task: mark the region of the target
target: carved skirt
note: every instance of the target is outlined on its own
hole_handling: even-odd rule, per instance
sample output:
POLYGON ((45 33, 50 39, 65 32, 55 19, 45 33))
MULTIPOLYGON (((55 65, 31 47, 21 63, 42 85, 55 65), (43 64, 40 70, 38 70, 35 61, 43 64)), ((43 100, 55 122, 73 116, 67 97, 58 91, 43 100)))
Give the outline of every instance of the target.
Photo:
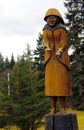
POLYGON ((45 70, 45 95, 48 96, 71 96, 72 94, 72 92, 70 82, 70 75, 68 70, 57 60, 55 56, 53 56, 48 62, 46 65, 45 70))

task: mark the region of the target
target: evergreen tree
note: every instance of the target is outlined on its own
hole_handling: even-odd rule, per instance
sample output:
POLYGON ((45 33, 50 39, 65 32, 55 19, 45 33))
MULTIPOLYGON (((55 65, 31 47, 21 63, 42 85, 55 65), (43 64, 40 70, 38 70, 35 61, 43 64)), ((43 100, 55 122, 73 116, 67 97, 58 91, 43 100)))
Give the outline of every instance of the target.
POLYGON ((31 51, 30 48, 29 44, 27 44, 27 46, 25 50, 25 52, 23 52, 23 56, 26 61, 29 61, 33 59, 33 56, 31 51))
POLYGON ((44 91, 42 91, 41 87, 45 85, 42 84, 44 84, 43 79, 39 79, 39 72, 37 69, 37 67, 35 67, 31 58, 31 55, 29 57, 30 52, 29 54, 30 50, 28 48, 27 50, 28 52, 27 52, 20 57, 19 56, 18 60, 15 65, 13 69, 12 75, 10 79, 11 92, 11 96, 10 97, 6 96, 4 97, 3 95, 3 101, 5 97, 9 97, 6 100, 6 102, 3 102, 3 106, 1 102, 0 106, 4 109, 3 110, 7 116, 8 118, 5 117, 2 113, 2 108, 0 111, 0 115, 3 115, 4 118, 7 119, 7 122, 3 122, 3 120, 1 121, 4 125, 16 125, 20 127, 21 129, 26 130, 36 130, 41 124, 42 123, 41 120, 43 117, 48 111, 49 105, 47 104, 47 100, 44 95, 44 91), (25 57, 26 55, 26 59, 25 57), (28 54, 28 57, 27 55, 28 54), (6 107, 3 107, 4 106, 6 107))
POLYGON ((4 58, 0 52, 0 72, 4 71, 5 69, 4 62, 4 58))
POLYGON ((73 107, 77 109, 84 109, 84 100, 83 102, 84 94, 84 90, 83 88, 84 84, 83 79, 84 81, 84 70, 83 66, 84 60, 84 39, 83 37, 84 33, 83 28, 84 30, 84 23, 83 25, 84 17, 84 1, 82 0, 68 0, 68 1, 66 0, 65 4, 65 8, 66 7, 68 11, 66 15, 67 20, 67 24, 66 24, 68 29, 69 35, 69 45, 70 49, 73 49, 73 52, 71 56, 71 72, 72 78, 71 76, 72 82, 73 95, 72 99, 73 107))
POLYGON ((37 40, 37 43, 36 50, 34 50, 34 62, 36 67, 37 65, 38 70, 40 70, 41 71, 40 78, 44 77, 44 50, 42 42, 43 38, 41 33, 40 32, 37 40))
POLYGON ((15 64, 15 61, 13 53, 11 56, 10 67, 11 70, 15 64))
POLYGON ((34 66, 32 61, 31 58, 31 53, 29 49, 28 48, 26 54, 25 52, 26 60, 23 54, 21 61, 18 62, 14 67, 13 77, 12 82, 13 83, 12 87, 14 88, 12 93, 16 92, 13 98, 15 103, 14 105, 14 109, 16 109, 12 112, 16 111, 16 113, 12 113, 14 118, 15 123, 22 128, 22 129, 27 130, 30 128, 31 130, 35 130, 40 124, 44 114, 48 111, 48 105, 45 106, 47 107, 43 107, 47 102, 47 101, 44 96, 44 91, 41 90, 41 88, 43 85, 43 79, 40 79, 39 81, 39 72, 35 66, 34 66), (17 111, 16 108, 16 107, 18 107, 17 111), (15 117, 18 115, 18 118, 15 117), (27 55, 28 53, 28 57, 27 55), (13 82, 14 80, 14 84, 13 82))
POLYGON ((9 57, 6 57, 5 61, 4 65, 5 63, 5 70, 10 68, 10 62, 8 58, 9 57))
POLYGON ((4 94, 5 93, 0 92, 0 128, 4 128, 5 126, 9 125, 9 115, 11 112, 11 106, 10 103, 11 105, 11 100, 9 96, 4 94))

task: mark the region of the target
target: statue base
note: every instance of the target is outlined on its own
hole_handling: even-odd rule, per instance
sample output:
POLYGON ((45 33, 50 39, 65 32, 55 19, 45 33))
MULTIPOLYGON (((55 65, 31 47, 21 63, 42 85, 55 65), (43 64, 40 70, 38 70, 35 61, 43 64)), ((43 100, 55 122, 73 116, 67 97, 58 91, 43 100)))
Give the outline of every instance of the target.
POLYGON ((45 117, 45 130, 78 130, 77 117, 75 113, 67 113, 65 114, 47 114, 45 117))

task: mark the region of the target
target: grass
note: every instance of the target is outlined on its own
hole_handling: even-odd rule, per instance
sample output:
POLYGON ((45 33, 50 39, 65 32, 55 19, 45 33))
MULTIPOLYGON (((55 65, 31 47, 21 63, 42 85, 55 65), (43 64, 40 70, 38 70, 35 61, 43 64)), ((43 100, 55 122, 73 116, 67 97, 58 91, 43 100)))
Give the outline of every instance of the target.
POLYGON ((77 115, 78 126, 79 130, 84 130, 84 111, 81 111, 69 110, 71 112, 75 112, 77 115))
MULTIPOLYGON (((80 111, 72 110, 68 109, 67 112, 73 112, 77 114, 77 116, 78 126, 79 130, 84 130, 84 111, 80 111)), ((21 130, 15 126, 14 126, 12 127, 10 128, 12 129, 0 129, 1 130, 21 130)), ((36 130, 44 130, 45 129, 44 126, 41 126, 41 127, 36 130)))

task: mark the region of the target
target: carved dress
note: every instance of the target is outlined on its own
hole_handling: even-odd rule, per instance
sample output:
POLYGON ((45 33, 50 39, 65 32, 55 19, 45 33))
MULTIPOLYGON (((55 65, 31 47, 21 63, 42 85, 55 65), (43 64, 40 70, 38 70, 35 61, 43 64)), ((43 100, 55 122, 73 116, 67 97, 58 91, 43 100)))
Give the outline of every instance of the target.
POLYGON ((47 26, 49 25, 47 24, 45 25, 43 31, 43 40, 44 48, 49 48, 55 52, 51 55, 50 51, 46 49, 45 52, 45 95, 48 96, 71 96, 72 94, 72 92, 70 84, 70 76, 69 72, 70 68, 70 65, 67 47, 67 32, 64 25, 60 23, 58 24, 54 27, 47 26), (58 57, 57 58, 56 53, 61 47, 63 51, 63 52, 61 56, 62 57, 58 57))

